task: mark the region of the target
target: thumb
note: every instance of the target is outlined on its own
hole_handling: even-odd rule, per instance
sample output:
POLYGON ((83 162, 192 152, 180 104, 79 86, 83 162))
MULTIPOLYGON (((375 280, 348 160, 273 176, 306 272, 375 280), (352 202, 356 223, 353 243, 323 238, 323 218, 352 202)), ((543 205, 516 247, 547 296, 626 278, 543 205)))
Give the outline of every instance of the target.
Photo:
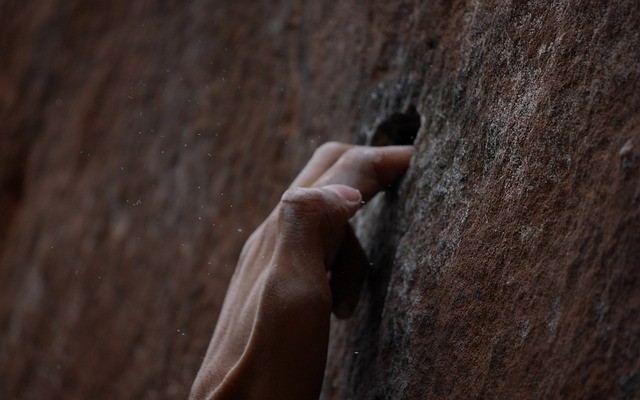
POLYGON ((326 268, 321 272, 325 272, 327 267, 331 265, 340 246, 344 232, 344 227, 361 206, 362 197, 359 191, 349 186, 338 184, 334 184, 316 188, 298 188, 290 189, 283 195, 279 205, 276 250, 277 255, 288 257, 293 261, 299 259, 302 264, 310 267, 321 262, 326 268))

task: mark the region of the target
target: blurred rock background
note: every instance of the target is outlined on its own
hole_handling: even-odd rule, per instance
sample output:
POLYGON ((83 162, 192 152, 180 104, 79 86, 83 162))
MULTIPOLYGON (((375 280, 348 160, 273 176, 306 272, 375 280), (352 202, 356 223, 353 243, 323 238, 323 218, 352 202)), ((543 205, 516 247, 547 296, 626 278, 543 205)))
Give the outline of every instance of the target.
POLYGON ((640 397, 640 3, 632 1, 502 1, 498 2, 336 1, 104 1, 8 0, 0 4, 0 399, 185 399, 207 345, 238 254, 245 239, 274 206, 283 190, 319 144, 327 140, 372 143, 377 132, 388 128, 415 137, 417 156, 401 183, 370 203, 354 223, 372 262, 356 317, 334 324, 323 398, 636 398, 640 397), (399 116, 419 116, 419 126, 395 126, 399 116))

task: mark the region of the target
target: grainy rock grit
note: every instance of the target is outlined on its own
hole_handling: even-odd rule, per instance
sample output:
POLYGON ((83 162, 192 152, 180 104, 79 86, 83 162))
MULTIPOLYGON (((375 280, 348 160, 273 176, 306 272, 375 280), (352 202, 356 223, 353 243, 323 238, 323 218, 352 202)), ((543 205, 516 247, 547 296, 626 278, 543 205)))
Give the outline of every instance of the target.
POLYGON ((367 143, 393 115, 418 113, 421 124, 414 141, 418 153, 403 180, 369 204, 353 224, 372 261, 355 318, 333 325, 323 399, 517 398, 639 398, 640 392, 640 3, 635 1, 487 2, 292 1, 260 2, 26 0, 3 2, 0 13, 0 398, 184 399, 203 356, 240 248, 317 146, 327 140, 367 143))

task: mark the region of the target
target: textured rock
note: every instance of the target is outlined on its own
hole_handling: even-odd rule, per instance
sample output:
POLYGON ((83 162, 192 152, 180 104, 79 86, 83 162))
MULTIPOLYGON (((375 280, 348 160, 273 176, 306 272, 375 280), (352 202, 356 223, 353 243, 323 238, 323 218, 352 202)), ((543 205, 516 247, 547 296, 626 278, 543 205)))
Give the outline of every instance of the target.
POLYGON ((330 139, 371 143, 398 140, 412 124, 401 124, 398 115, 421 114, 421 125, 415 139, 417 157, 398 187, 375 199, 354 223, 372 262, 356 317, 334 324, 323 398, 568 398, 637 398, 640 394, 640 289, 640 5, 632 1, 500 2, 496 4, 433 2, 293 2, 133 2, 7 1, 0 8, 0 186, 0 398, 184 398, 204 353, 237 255, 246 236, 270 210, 285 186, 319 143, 330 139))

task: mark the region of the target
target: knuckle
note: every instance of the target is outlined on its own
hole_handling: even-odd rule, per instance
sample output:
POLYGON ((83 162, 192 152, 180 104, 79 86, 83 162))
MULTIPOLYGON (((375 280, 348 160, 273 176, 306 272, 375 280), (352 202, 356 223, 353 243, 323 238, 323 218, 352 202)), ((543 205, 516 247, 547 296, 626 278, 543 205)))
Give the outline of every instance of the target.
POLYGON ((324 199, 322 193, 315 189, 297 188, 286 190, 281 199, 280 206, 280 216, 287 218, 295 217, 297 219, 301 218, 308 219, 308 218, 318 214, 318 211, 322 209, 324 204, 324 199))
POLYGON ((299 313, 306 314, 311 311, 315 312, 330 313, 333 305, 333 299, 330 287, 326 281, 317 281, 309 278, 308 274, 296 274, 289 270, 278 268, 273 268, 267 276, 265 282, 265 291, 271 301, 286 307, 278 307, 278 309, 283 310, 290 314, 299 313))
POLYGON ((353 147, 345 152, 342 157, 343 161, 346 163, 358 165, 363 164, 372 164, 376 162, 379 157, 377 153, 374 149, 363 147, 353 147))
POLYGON ((286 190, 281 199, 281 203, 290 207, 298 208, 302 208, 307 207, 309 203, 317 202, 319 195, 316 190, 305 188, 294 188, 286 190))
POLYGON ((348 170, 356 170, 362 178, 375 179, 378 174, 378 165, 381 160, 381 156, 378 151, 372 148, 362 147, 354 147, 345 152, 341 158, 342 168, 348 170))
POLYGON ((344 151, 352 146, 344 143, 333 141, 324 143, 315 150, 314 155, 321 158, 328 157, 332 156, 332 155, 344 152, 344 151))
POLYGON ((282 227, 294 228, 293 231, 298 232, 310 229, 318 232, 333 228, 336 220, 348 219, 349 209, 342 204, 338 204, 325 190, 318 188, 297 188, 286 191, 279 205, 278 224, 282 227))

